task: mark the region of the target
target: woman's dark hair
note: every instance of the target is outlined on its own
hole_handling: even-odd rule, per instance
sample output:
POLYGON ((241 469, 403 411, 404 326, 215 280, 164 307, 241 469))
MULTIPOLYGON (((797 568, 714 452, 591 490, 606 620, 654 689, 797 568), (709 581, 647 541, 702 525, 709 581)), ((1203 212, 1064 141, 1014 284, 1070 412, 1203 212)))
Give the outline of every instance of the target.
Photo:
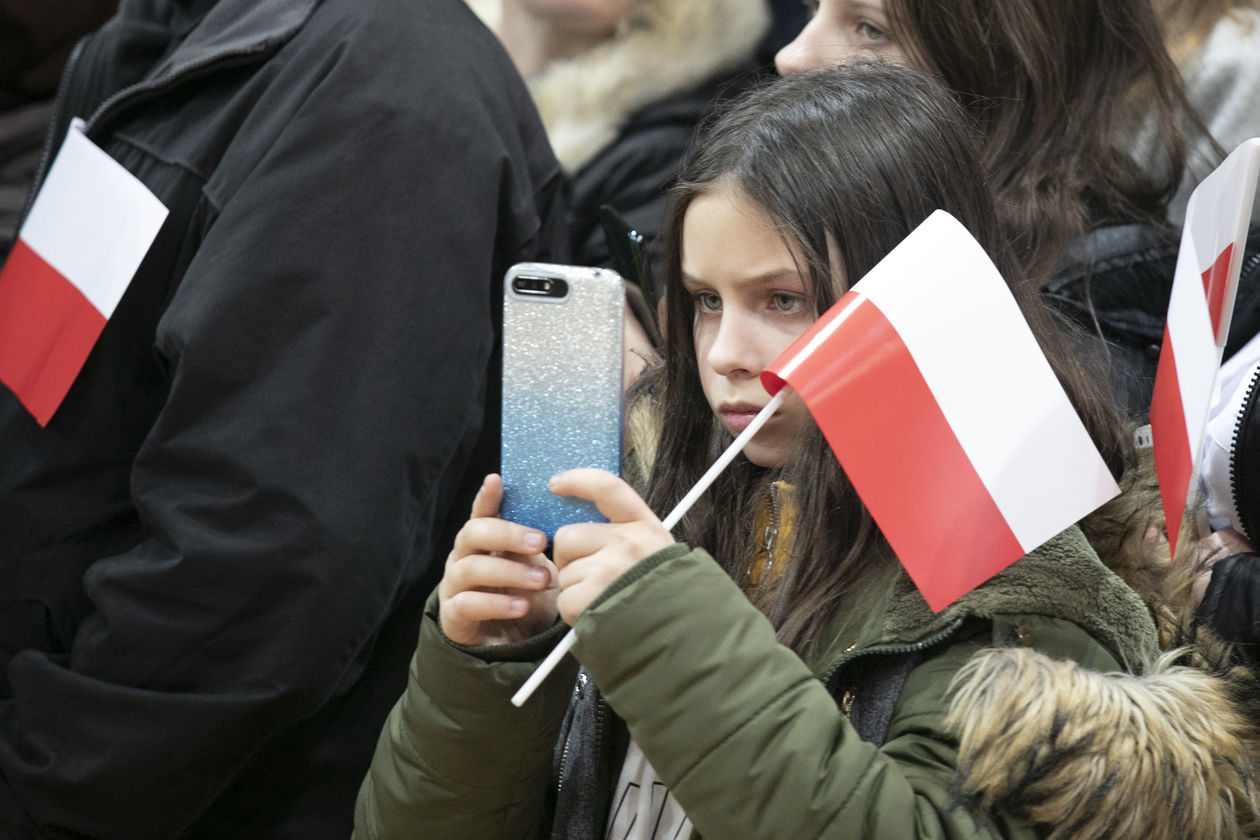
POLYGON ((1103 224, 1138 222, 1162 224, 1168 203, 1183 178, 1186 130, 1203 130, 1186 99, 1176 67, 1166 52, 1160 25, 1147 0, 884 0, 891 31, 911 64, 943 81, 973 118, 983 137, 981 160, 1012 229, 1017 252, 1033 275, 1047 280, 1063 261, 1070 239, 1103 224), (1133 143, 1141 128, 1154 125, 1156 167, 1135 162, 1133 143))
MULTIPOLYGON (((695 197, 731 184, 770 219, 797 257, 816 310, 821 313, 842 294, 845 276, 856 282, 937 208, 953 214, 978 240, 1007 279, 1057 373, 1114 472, 1123 469, 1131 449, 1110 400, 1064 348, 1064 338, 1008 248, 975 154, 976 138, 966 118, 945 89, 919 71, 879 65, 854 65, 771 81, 751 91, 702 128, 675 189, 667 222, 665 360, 659 394, 660 435, 650 476, 648 502, 659 512, 669 511, 732 440, 728 432, 713 416, 700 386, 692 329, 693 305, 681 283, 682 222, 695 197)), ((894 555, 816 429, 790 464, 766 471, 740 457, 697 503, 675 532, 684 541, 707 548, 737 580, 745 574, 755 548, 750 524, 771 483, 781 479, 800 491, 792 494, 796 512, 785 575, 759 600, 786 643, 807 658, 843 596, 896 568, 894 555)))

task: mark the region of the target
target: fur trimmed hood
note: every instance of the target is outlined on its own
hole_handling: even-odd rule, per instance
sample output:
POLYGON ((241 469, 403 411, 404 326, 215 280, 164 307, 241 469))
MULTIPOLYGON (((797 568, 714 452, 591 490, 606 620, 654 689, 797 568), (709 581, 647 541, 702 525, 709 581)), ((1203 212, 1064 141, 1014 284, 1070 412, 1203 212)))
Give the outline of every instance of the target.
POLYGON ((1052 827, 1050 840, 1218 840, 1260 837, 1260 794, 1257 790, 1257 727, 1260 723, 1253 677, 1243 669, 1222 672, 1174 664, 1177 653, 1166 655, 1143 677, 1119 673, 1103 674, 1023 648, 989 650, 973 658, 957 676, 946 728, 959 735, 959 799, 979 812, 995 807, 1052 827))
MULTIPOLYGON (((613 39, 573 58, 557 62, 527 82, 556 155, 567 172, 574 173, 612 142, 629 117, 644 107, 693 88, 751 58, 769 26, 769 13, 764 0, 647 0, 613 39)), ((502 0, 465 0, 491 29, 498 29, 502 0)))

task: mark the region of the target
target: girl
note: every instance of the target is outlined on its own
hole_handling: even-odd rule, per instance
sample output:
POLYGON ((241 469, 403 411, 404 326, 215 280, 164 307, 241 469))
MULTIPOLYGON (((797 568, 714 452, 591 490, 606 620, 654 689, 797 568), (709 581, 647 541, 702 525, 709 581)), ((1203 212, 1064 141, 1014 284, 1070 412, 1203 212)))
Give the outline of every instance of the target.
MULTIPOLYGON (((918 68, 940 80, 972 118, 981 135, 980 161, 998 198, 999 212, 1028 275, 1045 287, 1046 299, 1100 339, 1083 348, 1107 363, 1116 399, 1137 419, 1147 415, 1178 245, 1178 233, 1166 223, 1167 205, 1185 175, 1186 128, 1205 137, 1187 99, 1148 0, 818 0, 814 19, 776 58, 783 74, 845 62, 863 54, 918 68)), ((1248 337, 1260 326, 1260 318, 1237 318, 1237 331, 1248 337)))
MULTIPOLYGON (((1035 781, 1056 777, 1024 753, 975 747, 946 723, 948 684, 983 647, 1018 644, 1099 669, 1139 668, 1155 649, 1153 624, 1138 597, 1102 565, 1078 530, 1071 528, 936 615, 912 585, 799 401, 792 399, 769 422, 671 536, 654 513, 671 508, 768 398, 757 375, 854 281, 938 207, 953 213, 986 246, 1006 276, 1103 452, 1119 466, 1126 455, 1113 413, 1058 344, 1003 242, 963 118, 937 84, 906 68, 860 66, 781 81, 754 92, 702 133, 675 195, 668 227, 666 349, 662 381, 640 380, 645 392, 660 386, 659 436, 645 500, 620 478, 578 469, 553 478, 553 491, 596 501, 609 522, 563 527, 554 538, 554 563, 542 554, 543 534, 496 517, 502 489, 497 476, 487 478, 427 610, 409 686, 385 727, 356 812, 361 837, 668 838, 779 838, 1034 837, 1046 816, 1028 811, 1014 794, 957 776, 960 767, 995 754, 1011 767, 1007 782, 1026 767, 1035 781), (520 710, 508 699, 567 628, 577 631, 576 660, 560 667, 520 710), (956 806, 959 790, 978 805, 977 815, 956 806)), ((1144 816, 1166 817, 1168 808, 1114 800, 1134 787, 1070 769, 1069 776, 1093 781, 1097 798, 1102 832, 1137 811, 1133 836, 1161 837, 1144 816)), ((1022 712, 1003 697, 967 705, 1000 731, 1022 712)), ((1223 796, 1190 799, 1221 810, 1223 796)))
POLYGON ((856 55, 871 54, 919 68, 942 81, 975 120, 982 134, 981 158, 1018 242, 1016 246, 1034 276, 1048 277, 1064 263, 1068 242, 1088 230, 1116 222, 1162 222, 1167 201, 1180 181, 1185 161, 1180 119, 1189 109, 1148 0, 1064 0, 1050 5, 1031 0, 819 0, 815 16, 796 39, 780 51, 775 62, 783 74, 847 62, 856 55), (1147 114, 1161 130, 1162 145, 1150 150, 1149 172, 1132 159, 1130 144, 1147 114))

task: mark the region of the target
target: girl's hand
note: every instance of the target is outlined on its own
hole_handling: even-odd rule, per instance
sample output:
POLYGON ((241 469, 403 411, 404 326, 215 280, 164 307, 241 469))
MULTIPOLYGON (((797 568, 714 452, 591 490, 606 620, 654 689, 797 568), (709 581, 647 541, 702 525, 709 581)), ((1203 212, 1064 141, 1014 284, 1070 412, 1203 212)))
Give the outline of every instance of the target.
POLYGON ((525 639, 550 627, 555 622, 557 593, 555 567, 542 553, 547 543, 543 532, 497 518, 503 493, 502 479, 491 473, 484 481, 473 503, 470 519, 460 531, 446 562, 444 576, 438 586, 440 624, 444 634, 452 641, 468 645, 505 644, 525 639))
POLYGON ((614 580, 641 560, 676 542, 649 507, 625 481, 603 470, 585 468, 568 471, 552 478, 549 488, 558 495, 573 496, 593 502, 609 521, 605 523, 586 523, 564 526, 557 531, 554 540, 554 554, 561 592, 556 603, 563 620, 571 626, 583 610, 614 580))

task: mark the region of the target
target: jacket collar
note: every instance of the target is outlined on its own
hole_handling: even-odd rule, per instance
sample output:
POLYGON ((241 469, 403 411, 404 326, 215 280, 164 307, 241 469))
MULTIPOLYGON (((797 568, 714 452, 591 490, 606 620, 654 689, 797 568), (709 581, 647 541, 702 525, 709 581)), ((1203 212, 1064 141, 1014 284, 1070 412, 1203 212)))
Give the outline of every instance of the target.
POLYGON ((151 77, 158 80, 173 78, 226 57, 270 54, 293 37, 307 21, 320 0, 219 0, 204 15, 180 45, 155 68, 151 77))
MULTIPOLYGON (((997 616, 1015 614, 1038 615, 1069 620, 1086 630, 1127 667, 1141 669, 1157 654, 1157 637, 1153 619, 1139 596, 1100 561, 1080 530, 1074 526, 1054 537, 937 614, 932 611, 907 575, 900 571, 886 607, 874 617, 863 634, 860 650, 889 645, 910 645, 936 637, 969 618, 991 619, 997 616)), ((828 650, 820 660, 832 666, 849 651, 828 650)))

